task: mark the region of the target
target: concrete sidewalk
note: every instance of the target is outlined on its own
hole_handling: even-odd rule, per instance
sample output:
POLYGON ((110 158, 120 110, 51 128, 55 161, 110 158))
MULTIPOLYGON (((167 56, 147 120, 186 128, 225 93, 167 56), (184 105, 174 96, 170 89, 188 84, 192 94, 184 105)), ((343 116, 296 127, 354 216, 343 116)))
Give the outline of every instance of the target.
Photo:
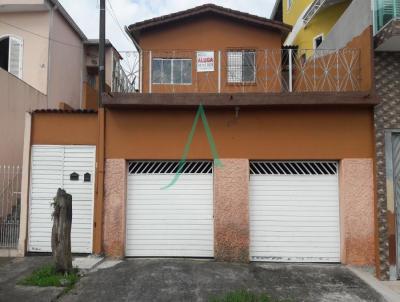
POLYGON ((375 278, 374 274, 370 270, 357 267, 348 266, 348 268, 356 275, 376 291, 384 297, 387 302, 400 302, 400 281, 381 281, 375 278))
POLYGON ((35 257, 13 258, 1 258, 0 263, 0 302, 22 302, 27 301, 44 302, 55 301, 62 292, 64 288, 50 287, 42 287, 20 286, 16 284, 19 280, 31 274, 35 270, 51 262, 51 257, 43 256, 37 256, 35 257))

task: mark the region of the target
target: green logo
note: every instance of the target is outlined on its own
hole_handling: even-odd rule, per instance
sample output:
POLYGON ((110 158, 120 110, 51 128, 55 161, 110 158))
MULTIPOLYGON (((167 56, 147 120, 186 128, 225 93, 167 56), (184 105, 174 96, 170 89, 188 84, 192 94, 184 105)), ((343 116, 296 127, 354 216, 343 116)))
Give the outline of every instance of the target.
POLYGON ((216 167, 222 167, 222 164, 219 158, 216 146, 205 114, 204 108, 202 104, 200 104, 197 111, 190 133, 186 144, 184 150, 182 157, 178 164, 178 169, 173 178, 171 182, 166 186, 161 189, 166 189, 170 187, 176 183, 180 176, 188 155, 193 138, 197 125, 200 116, 203 123, 208 141, 216 167))

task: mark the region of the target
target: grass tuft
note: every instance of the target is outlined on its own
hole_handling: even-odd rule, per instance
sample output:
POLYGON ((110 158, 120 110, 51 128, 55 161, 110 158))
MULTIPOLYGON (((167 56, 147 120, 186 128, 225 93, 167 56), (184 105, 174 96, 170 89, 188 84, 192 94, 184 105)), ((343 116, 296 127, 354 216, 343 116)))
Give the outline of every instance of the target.
POLYGON ((48 265, 36 270, 29 276, 23 279, 18 282, 19 285, 32 286, 47 287, 51 286, 58 287, 64 287, 67 289, 71 289, 78 280, 79 280, 78 269, 74 269, 71 273, 64 274, 56 272, 54 265, 48 265))
POLYGON ((271 298, 267 295, 266 294, 262 294, 258 295, 253 293, 246 290, 237 290, 239 291, 235 291, 228 293, 221 297, 212 298, 209 302, 280 302, 277 300, 275 300, 271 298))

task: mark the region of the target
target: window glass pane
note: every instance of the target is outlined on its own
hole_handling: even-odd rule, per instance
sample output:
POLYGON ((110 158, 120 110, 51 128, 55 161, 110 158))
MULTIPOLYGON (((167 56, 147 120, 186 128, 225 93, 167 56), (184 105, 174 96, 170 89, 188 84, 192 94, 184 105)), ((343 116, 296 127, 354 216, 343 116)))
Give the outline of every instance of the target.
POLYGON ((169 84, 172 82, 171 75, 171 59, 164 59, 162 62, 162 79, 161 83, 168 84, 169 84))
POLYGON ((322 34, 321 36, 316 37, 314 41, 315 41, 314 44, 315 42, 314 46, 315 44, 315 48, 317 48, 322 44, 323 40, 322 34))
POLYGON ((183 60, 182 63, 182 83, 189 84, 191 84, 192 80, 192 61, 190 60, 183 60))
POLYGON ((182 82, 182 60, 176 59, 177 60, 173 60, 173 83, 176 84, 181 84, 182 82))
POLYGON ((157 83, 161 83, 161 76, 162 60, 158 59, 153 59, 152 62, 152 82, 153 84, 157 83))
POLYGON ((228 64, 227 73, 227 77, 228 83, 240 83, 242 80, 242 52, 238 52, 230 51, 227 54, 227 66, 228 64))
POLYGON ((243 55, 243 68, 242 81, 245 82, 255 82, 255 52, 244 52, 243 55))

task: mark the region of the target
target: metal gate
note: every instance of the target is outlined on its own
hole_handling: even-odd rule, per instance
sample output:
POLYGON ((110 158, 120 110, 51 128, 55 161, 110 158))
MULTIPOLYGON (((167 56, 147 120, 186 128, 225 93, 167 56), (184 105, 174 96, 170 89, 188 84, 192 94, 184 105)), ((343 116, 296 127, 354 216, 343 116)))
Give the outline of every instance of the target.
POLYGON ((0 167, 0 248, 17 248, 19 236, 20 210, 21 184, 21 168, 18 166, 8 166, 4 165, 0 167))
POLYGON ((397 267, 397 276, 400 276, 400 232, 399 228, 400 222, 400 134, 393 134, 392 139, 392 149, 393 171, 393 185, 395 200, 396 225, 396 251, 397 255, 396 259, 397 267))

